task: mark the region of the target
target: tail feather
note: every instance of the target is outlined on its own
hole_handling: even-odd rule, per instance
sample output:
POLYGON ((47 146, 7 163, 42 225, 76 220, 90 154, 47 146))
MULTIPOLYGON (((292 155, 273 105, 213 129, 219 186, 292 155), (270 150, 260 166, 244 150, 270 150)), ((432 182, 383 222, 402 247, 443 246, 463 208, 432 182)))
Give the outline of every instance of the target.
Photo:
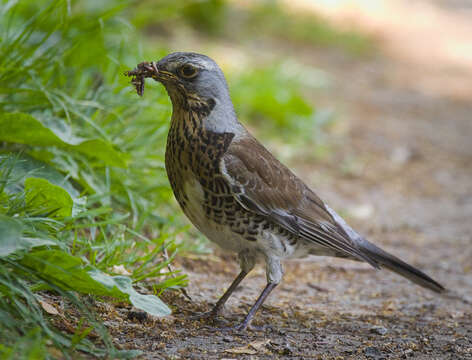
POLYGON ((421 286, 429 289, 438 293, 444 292, 445 288, 440 284, 421 271, 396 257, 390 254, 364 239, 361 238, 356 241, 361 251, 365 253, 369 257, 376 262, 382 267, 384 267, 400 275, 421 286))
MULTIPOLYGON (((362 254, 363 254, 372 261, 367 261, 375 267, 384 267, 400 275, 421 286, 436 292, 441 293, 446 290, 443 286, 419 270, 396 257, 390 254, 369 242, 356 232, 332 209, 325 205, 326 209, 331 215, 339 227, 351 241, 355 243, 362 254)), ((354 259, 359 260, 366 260, 355 256, 354 259)))

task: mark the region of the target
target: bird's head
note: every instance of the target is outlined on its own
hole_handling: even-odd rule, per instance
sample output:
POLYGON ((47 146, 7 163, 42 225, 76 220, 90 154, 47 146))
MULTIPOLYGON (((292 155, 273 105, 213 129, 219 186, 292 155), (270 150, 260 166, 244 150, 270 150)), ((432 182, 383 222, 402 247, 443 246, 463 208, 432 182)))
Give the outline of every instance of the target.
POLYGON ((164 85, 174 105, 179 105, 184 102, 195 101, 225 102, 229 100, 229 95, 226 81, 224 76, 218 65, 210 58, 204 55, 190 52, 178 52, 167 55, 155 64, 157 72, 153 78, 164 85))
POLYGON ((206 129, 216 132, 232 131, 236 133, 244 133, 245 129, 237 120, 223 73, 217 64, 209 57, 201 54, 188 52, 176 52, 168 55, 156 62, 146 62, 139 64, 136 69, 126 72, 127 76, 133 76, 132 82, 136 87, 138 94, 142 95, 144 88, 144 79, 150 77, 164 85, 173 103, 173 117, 178 121, 180 112, 192 110, 201 115, 203 125, 206 129))

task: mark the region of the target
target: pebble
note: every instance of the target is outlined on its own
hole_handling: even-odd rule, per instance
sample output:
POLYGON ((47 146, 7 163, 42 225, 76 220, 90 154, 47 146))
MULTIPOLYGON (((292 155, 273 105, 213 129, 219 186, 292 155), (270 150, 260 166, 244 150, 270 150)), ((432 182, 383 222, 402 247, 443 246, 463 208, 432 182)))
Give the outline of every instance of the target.
POLYGON ((375 334, 384 335, 388 332, 388 329, 382 326, 374 326, 370 328, 370 332, 375 334))
POLYGON ((224 338, 223 336, 223 341, 226 342, 232 342, 234 340, 232 336, 225 336, 224 338))
POLYGON ((364 349, 364 353, 367 358, 379 359, 383 359, 381 351, 376 347, 374 346, 370 346, 364 349))
POLYGON ((127 318, 130 320, 135 320, 139 322, 145 322, 147 319, 148 321, 148 315, 146 312, 142 311, 129 311, 127 315, 127 318))
POLYGON ((413 356, 413 351, 412 349, 408 349, 404 351, 402 357, 403 359, 407 359, 408 357, 413 356))

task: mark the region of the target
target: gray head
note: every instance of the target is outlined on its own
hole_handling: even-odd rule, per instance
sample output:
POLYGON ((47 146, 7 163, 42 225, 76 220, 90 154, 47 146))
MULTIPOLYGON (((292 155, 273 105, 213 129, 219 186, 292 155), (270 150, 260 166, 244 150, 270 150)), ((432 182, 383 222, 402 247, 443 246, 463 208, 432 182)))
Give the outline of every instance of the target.
POLYGON ((229 128, 240 127, 235 115, 225 78, 219 66, 209 57, 201 54, 189 52, 177 52, 167 55, 156 63, 157 73, 153 78, 164 85, 172 101, 175 114, 176 108, 189 108, 202 104, 211 110, 207 115, 204 123, 207 128, 216 131, 225 131, 229 128))
POLYGON ((180 97, 197 97, 201 99, 218 99, 229 98, 228 88, 223 74, 217 64, 209 57, 201 54, 188 52, 176 52, 168 55, 157 62, 158 75, 157 80, 161 82, 166 88, 172 100, 181 101, 180 97))

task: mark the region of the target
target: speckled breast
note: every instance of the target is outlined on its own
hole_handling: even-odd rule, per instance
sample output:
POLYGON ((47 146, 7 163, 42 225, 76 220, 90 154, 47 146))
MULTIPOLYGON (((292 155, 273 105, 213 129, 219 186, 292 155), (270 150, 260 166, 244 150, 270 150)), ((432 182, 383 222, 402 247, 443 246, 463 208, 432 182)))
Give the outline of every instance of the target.
POLYGON ((210 233, 223 227, 249 241, 257 241, 257 236, 263 229, 273 226, 265 221, 263 217, 251 213, 246 210, 237 202, 232 194, 232 190, 220 171, 219 163, 221 159, 234 137, 233 133, 217 133, 204 130, 200 125, 200 121, 195 113, 190 112, 173 119, 167 140, 166 157, 166 168, 169 180, 175 196, 183 211, 196 227, 212 240, 210 233))

